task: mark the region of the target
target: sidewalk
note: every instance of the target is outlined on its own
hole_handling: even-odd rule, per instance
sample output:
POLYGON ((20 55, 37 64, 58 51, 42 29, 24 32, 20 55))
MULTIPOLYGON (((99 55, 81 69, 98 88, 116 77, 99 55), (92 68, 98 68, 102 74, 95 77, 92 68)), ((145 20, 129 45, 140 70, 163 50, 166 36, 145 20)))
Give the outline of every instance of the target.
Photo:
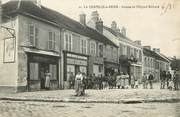
POLYGON ((142 89, 141 87, 138 89, 114 89, 94 90, 86 90, 86 94, 85 96, 81 96, 79 97, 75 96, 75 91, 73 90, 64 90, 46 91, 26 92, 21 93, 9 94, 0 94, 0 100, 4 100, 23 101, 33 101, 52 102, 65 102, 84 103, 140 103, 159 102, 179 102, 180 100, 180 90, 178 91, 170 91, 166 89, 161 90, 157 87, 154 88, 156 89, 142 89))

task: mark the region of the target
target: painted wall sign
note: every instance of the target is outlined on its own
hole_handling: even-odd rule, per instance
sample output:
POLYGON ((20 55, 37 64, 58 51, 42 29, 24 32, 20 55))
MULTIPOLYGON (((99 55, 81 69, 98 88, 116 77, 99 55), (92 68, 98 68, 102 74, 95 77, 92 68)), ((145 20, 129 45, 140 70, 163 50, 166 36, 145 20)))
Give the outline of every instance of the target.
POLYGON ((14 47, 16 47, 15 44, 16 46, 15 42, 15 38, 7 38, 9 39, 5 39, 4 42, 4 62, 6 63, 11 62, 15 62, 15 52, 16 48, 14 47))

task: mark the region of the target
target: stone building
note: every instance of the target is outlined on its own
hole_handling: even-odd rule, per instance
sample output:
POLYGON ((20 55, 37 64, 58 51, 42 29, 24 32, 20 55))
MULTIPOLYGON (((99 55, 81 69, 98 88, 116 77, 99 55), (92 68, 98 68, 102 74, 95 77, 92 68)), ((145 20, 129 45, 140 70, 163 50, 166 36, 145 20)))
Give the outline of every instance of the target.
POLYGON ((156 81, 159 81, 160 77, 160 72, 163 71, 169 71, 170 65, 170 61, 160 55, 160 49, 156 49, 156 52, 154 48, 152 51, 150 46, 144 46, 143 51, 143 60, 144 58, 143 62, 144 60, 143 65, 143 72, 147 74, 151 74, 149 73, 153 74, 153 77, 154 75, 156 81))
MULTIPOLYGON (((119 72, 122 72, 130 74, 132 72, 137 77, 135 78, 141 79, 142 75, 142 55, 143 57, 142 50, 141 41, 133 41, 127 37, 126 31, 125 27, 122 27, 121 31, 114 20, 111 25, 111 27, 105 26, 102 27, 100 32, 110 40, 116 44, 119 48, 118 49, 118 55, 116 56, 118 59, 118 61, 113 63, 117 64, 114 66, 118 66, 115 68, 118 68, 119 72)), ((93 11, 91 15, 91 19, 88 23, 89 26, 95 29, 97 28, 96 25, 98 22, 102 22, 97 11, 93 11)))
POLYGON ((85 14, 80 14, 80 23, 74 20, 67 17, 60 13, 47 8, 43 6, 35 0, 31 1, 11 1, 7 3, 2 5, 2 29, 2 35, 0 41, 0 70, 1 68, 0 77, 0 90, 8 92, 9 91, 13 92, 22 91, 29 91, 40 90, 44 89, 44 82, 45 72, 48 71, 52 74, 51 81, 51 89, 59 89, 68 88, 68 77, 71 72, 75 75, 79 71, 86 73, 87 75, 95 73, 97 75, 101 74, 104 75, 104 70, 105 66, 104 61, 109 57, 109 53, 106 52, 107 48, 111 53, 113 48, 113 57, 110 58, 114 61, 118 61, 115 55, 114 55, 118 47, 111 41, 109 40, 103 35, 97 31, 91 28, 86 25, 86 18, 85 14))

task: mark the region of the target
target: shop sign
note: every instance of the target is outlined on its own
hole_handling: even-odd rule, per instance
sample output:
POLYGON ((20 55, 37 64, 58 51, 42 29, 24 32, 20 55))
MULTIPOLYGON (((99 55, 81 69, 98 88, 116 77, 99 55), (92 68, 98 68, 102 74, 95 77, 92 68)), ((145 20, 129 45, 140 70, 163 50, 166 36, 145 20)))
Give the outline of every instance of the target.
POLYGON ((67 64, 80 65, 87 66, 87 61, 79 60, 77 59, 67 58, 67 64))
POLYGON ((15 60, 15 38, 7 38, 9 39, 5 39, 4 42, 4 62, 14 62, 15 60))

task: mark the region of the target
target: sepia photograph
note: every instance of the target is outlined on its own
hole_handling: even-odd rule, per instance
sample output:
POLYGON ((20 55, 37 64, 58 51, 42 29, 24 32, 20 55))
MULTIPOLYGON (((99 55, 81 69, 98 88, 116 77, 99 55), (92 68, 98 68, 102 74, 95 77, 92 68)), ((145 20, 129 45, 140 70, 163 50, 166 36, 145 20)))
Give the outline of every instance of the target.
POLYGON ((180 117, 180 13, 180 0, 0 0, 0 117, 180 117))

